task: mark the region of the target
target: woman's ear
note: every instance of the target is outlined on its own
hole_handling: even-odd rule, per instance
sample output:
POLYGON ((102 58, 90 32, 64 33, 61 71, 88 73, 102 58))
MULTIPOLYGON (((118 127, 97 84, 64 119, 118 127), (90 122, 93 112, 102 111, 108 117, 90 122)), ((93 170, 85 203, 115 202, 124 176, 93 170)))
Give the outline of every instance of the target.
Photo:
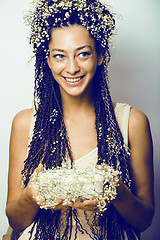
POLYGON ((49 68, 51 68, 50 63, 50 57, 48 55, 47 60, 47 61, 49 68))
POLYGON ((97 60, 97 65, 100 66, 103 62, 103 58, 102 53, 100 53, 97 60))

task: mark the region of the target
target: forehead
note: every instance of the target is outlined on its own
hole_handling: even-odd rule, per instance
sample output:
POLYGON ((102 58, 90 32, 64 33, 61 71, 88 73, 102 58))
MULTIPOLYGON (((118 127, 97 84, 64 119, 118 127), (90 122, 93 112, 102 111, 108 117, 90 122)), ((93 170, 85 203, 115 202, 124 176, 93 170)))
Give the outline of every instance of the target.
POLYGON ((75 25, 71 26, 58 28, 53 28, 51 34, 51 40, 49 46, 54 47, 52 46, 64 49, 67 49, 75 47, 77 48, 85 45, 89 45, 94 48, 95 46, 95 42, 93 38, 90 35, 87 29, 84 27, 80 25, 75 25))

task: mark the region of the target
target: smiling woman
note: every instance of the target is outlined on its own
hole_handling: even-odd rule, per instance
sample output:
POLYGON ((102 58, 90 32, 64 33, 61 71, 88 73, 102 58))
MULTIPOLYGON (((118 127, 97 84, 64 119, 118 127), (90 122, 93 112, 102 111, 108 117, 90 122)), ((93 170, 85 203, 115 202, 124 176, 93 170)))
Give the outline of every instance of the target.
MULTIPOLYGON (((115 23, 114 18, 108 8, 99 1, 85 0, 81 1, 59 0, 36 0, 34 12, 29 12, 27 19, 31 28, 31 34, 30 41, 33 45, 33 50, 36 58, 35 69, 34 109, 27 109, 17 114, 13 121, 10 144, 9 186, 6 213, 14 233, 19 233, 19 239, 56 239, 60 240, 67 239, 76 239, 80 240, 95 239, 100 240, 104 239, 115 240, 136 240, 140 238, 140 232, 145 230, 151 223, 154 212, 152 153, 152 142, 148 120, 144 114, 138 110, 131 108, 128 104, 112 103, 108 83, 108 63, 110 59, 109 46, 115 23), (76 169, 85 171, 97 168, 101 171, 107 171, 112 180, 110 184, 117 190, 110 194, 115 196, 111 201, 106 201, 111 197, 102 198, 100 194, 98 203, 94 198, 82 200, 80 197, 68 205, 59 198, 53 199, 56 205, 47 205, 47 199, 41 199, 41 194, 36 188, 35 176, 42 171, 60 167, 72 170, 76 169), (99 203, 104 205, 103 211, 99 213, 99 203), (119 175, 115 182, 114 175, 118 171, 119 175), (21 187, 20 180, 22 180, 23 187, 21 187)), ((104 184, 102 193, 104 192, 108 185, 104 184)))
POLYGON ((72 25, 74 26, 53 29, 51 35, 51 40, 49 46, 50 54, 48 58, 48 64, 52 72, 54 78, 59 85, 61 93, 62 101, 66 94, 72 96, 79 96, 83 95, 83 97, 87 96, 88 97, 91 92, 93 78, 95 74, 98 65, 102 64, 102 56, 97 56, 94 38, 93 40, 86 28, 80 25, 72 25))

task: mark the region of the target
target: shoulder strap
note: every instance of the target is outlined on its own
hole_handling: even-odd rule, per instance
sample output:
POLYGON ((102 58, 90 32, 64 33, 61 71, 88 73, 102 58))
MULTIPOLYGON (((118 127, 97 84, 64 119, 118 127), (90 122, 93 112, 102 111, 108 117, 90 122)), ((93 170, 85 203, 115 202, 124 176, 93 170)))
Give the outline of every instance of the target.
POLYGON ((128 129, 129 115, 131 106, 127 105, 129 104, 123 103, 117 103, 115 108, 115 112, 116 118, 118 123, 124 139, 124 143, 128 146, 128 129))

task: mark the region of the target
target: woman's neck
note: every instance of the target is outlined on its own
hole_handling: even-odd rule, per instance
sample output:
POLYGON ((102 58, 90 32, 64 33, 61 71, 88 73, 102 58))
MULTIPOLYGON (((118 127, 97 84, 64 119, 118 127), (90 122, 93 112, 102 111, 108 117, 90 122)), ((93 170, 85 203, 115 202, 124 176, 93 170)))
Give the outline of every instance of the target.
POLYGON ((67 116, 76 114, 84 112, 88 112, 90 109, 94 109, 94 100, 92 96, 91 95, 79 96, 73 96, 63 95, 62 98, 62 102, 63 112, 64 116, 67 116))

